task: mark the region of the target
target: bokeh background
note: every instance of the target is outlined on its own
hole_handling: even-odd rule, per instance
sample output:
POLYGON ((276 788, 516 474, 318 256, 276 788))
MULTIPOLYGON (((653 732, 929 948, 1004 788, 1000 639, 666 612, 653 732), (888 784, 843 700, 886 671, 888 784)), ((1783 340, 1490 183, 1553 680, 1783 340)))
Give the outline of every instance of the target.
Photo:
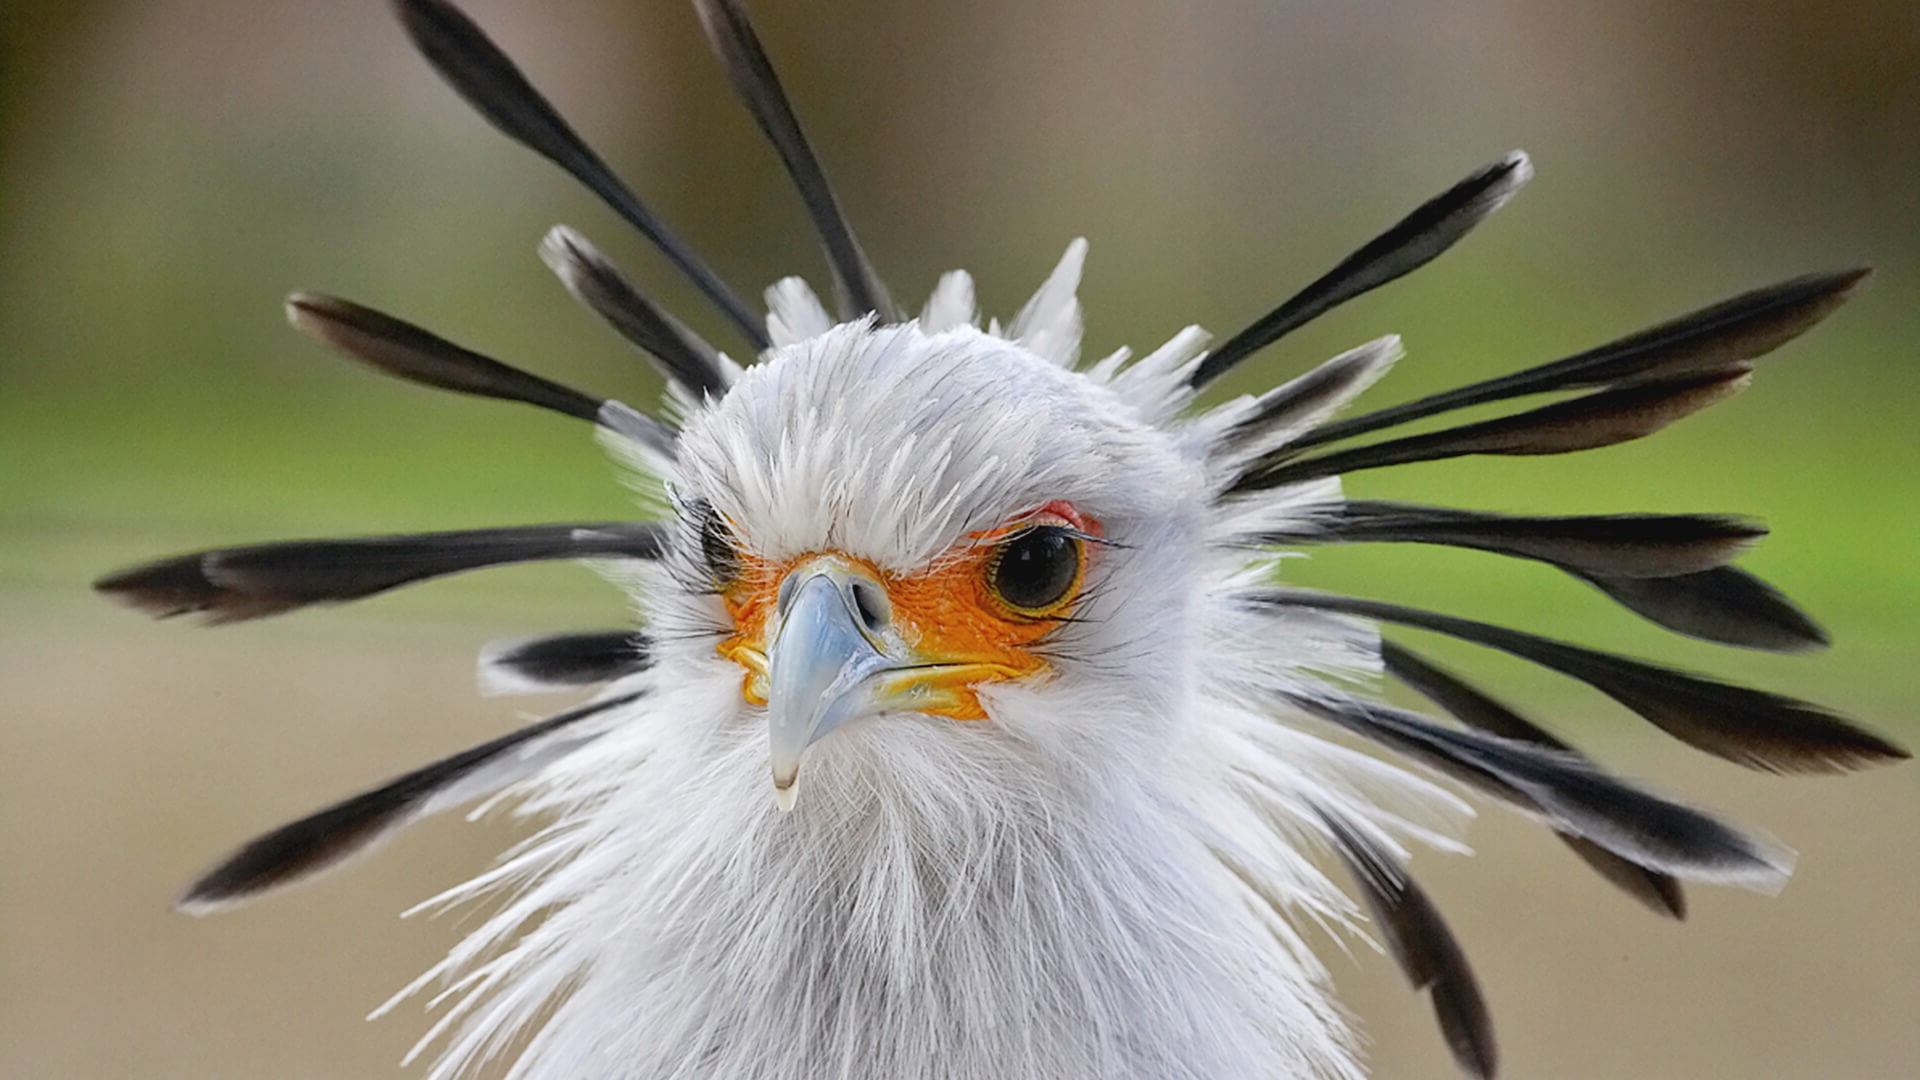
MULTIPOLYGON (((233 842, 391 774, 491 736, 541 704, 474 696, 472 651, 498 635, 611 624, 622 602, 586 570, 547 566, 474 575, 341 609, 222 630, 151 624, 88 593, 93 575, 143 557, 244 540, 621 516, 628 504, 582 428, 530 410, 443 397, 365 376, 290 334, 278 305, 297 286, 356 297, 563 380, 644 401, 657 391, 647 368, 569 301, 532 254, 547 225, 578 225, 716 341, 725 329, 608 211, 473 118, 410 52, 381 2, 7 0, 0 12, 0 684, 0 1071, 12 1077, 386 1076, 423 1023, 414 1006, 371 1025, 359 1019, 460 934, 460 919, 397 921, 397 911, 480 868, 514 833, 511 822, 431 821, 324 883, 203 923, 168 911, 175 889, 233 842)), ((965 4, 759 2, 761 28, 872 252, 902 297, 918 297, 949 267, 971 268, 990 312, 1011 313, 1074 235, 1091 237, 1088 349, 1154 345, 1190 321, 1230 333, 1416 203, 1510 146, 1533 153, 1539 178, 1509 209, 1430 269, 1338 311, 1246 367, 1221 393, 1262 388, 1325 355, 1391 330, 1404 333, 1411 355, 1370 400, 1381 404, 1578 350, 1734 292, 1807 270, 1876 263, 1877 283, 1829 324, 1768 360, 1749 394, 1653 439, 1574 458, 1438 463, 1356 480, 1359 493, 1512 511, 1707 510, 1758 513, 1777 531, 1748 562, 1822 616, 1837 646, 1811 657, 1737 654, 1666 637, 1550 571, 1461 552, 1361 549, 1323 554, 1301 573, 1311 582, 1529 626, 1827 701, 1913 744, 1919 597, 1920 8, 1905 0, 1662 3, 1655 0, 1347 0, 981 0, 965 4)), ((1477 961, 1515 1077, 1897 1077, 1920 1071, 1920 771, 1908 765, 1846 780, 1759 777, 1686 751, 1589 691, 1516 665, 1441 643, 1434 648, 1630 772, 1773 831, 1803 852, 1797 879, 1776 899, 1701 889, 1687 924, 1662 923, 1615 896, 1529 827, 1492 811, 1475 828, 1480 856, 1416 862, 1477 961)), ((472 0, 471 9, 664 215, 746 290, 791 272, 824 276, 796 202, 675 0, 472 0)), ((1429 1016, 1382 957, 1333 960, 1386 1078, 1451 1076, 1429 1016)))

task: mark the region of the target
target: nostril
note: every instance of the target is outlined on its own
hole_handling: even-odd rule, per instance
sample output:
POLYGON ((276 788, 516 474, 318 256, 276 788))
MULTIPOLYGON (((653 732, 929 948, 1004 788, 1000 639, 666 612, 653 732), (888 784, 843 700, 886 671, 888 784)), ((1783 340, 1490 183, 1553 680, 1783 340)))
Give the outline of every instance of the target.
POLYGON ((855 609, 865 629, 871 633, 878 633, 885 629, 890 619, 890 604, 884 591, 872 582, 856 579, 849 583, 855 609))
POLYGON ((789 573, 781 580, 776 594, 775 611, 784 611, 788 609, 795 589, 797 575, 789 573))

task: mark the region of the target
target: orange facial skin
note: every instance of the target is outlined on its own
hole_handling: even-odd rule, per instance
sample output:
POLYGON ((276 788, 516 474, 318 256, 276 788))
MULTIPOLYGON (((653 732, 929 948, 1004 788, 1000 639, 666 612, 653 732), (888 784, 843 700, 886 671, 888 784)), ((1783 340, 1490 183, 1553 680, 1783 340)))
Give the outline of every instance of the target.
MULTIPOLYGON (((1029 649, 1073 612, 1089 563, 1089 545, 1081 543, 1079 574, 1061 600, 1043 611, 1025 612, 1000 599, 991 584, 1002 540, 1036 525, 1063 525, 1087 537, 1100 538, 1100 524, 1059 500, 1016 516, 993 528, 972 533, 916 574, 890 574, 863 559, 835 551, 814 552, 775 563, 743 551, 738 554, 740 573, 720 594, 737 631, 718 646, 717 652, 747 668, 742 695, 755 704, 766 703, 766 642, 781 581, 794 568, 828 555, 870 575, 886 589, 892 608, 892 623, 910 649, 930 664, 980 664, 1005 671, 1001 679, 1035 675, 1048 665, 1029 649)), ((923 711, 959 720, 978 720, 987 716, 972 686, 955 686, 942 693, 923 711)))

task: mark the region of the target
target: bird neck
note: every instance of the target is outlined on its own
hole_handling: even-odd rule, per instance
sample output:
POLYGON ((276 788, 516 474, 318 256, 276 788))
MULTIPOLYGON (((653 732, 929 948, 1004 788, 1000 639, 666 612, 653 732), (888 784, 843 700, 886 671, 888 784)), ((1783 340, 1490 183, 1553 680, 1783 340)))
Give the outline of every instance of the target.
POLYGON ((652 753, 596 811, 620 852, 582 841, 561 876, 579 878, 571 900, 515 948, 532 954, 529 983, 571 987, 538 1037, 541 1061, 562 1075, 893 1076, 1174 1077, 1349 1075, 1344 1035, 1314 980, 1255 917, 1176 800, 1143 784, 1078 784, 1011 754, 992 764, 1003 771, 991 785, 956 783, 953 768, 910 734, 856 742, 811 768, 795 812, 779 815, 770 806, 763 751, 749 743, 652 753))

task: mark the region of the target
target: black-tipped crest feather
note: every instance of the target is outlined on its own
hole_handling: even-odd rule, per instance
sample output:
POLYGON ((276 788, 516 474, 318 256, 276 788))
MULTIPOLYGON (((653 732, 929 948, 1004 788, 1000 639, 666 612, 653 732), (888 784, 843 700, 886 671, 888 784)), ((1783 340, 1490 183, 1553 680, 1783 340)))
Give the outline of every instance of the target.
POLYGON ((1387 336, 1346 351, 1298 377, 1261 395, 1246 416, 1223 433, 1209 451, 1215 457, 1255 452, 1274 439, 1323 419, 1369 387, 1403 351, 1398 336, 1387 336))
POLYGON ((416 47, 448 84, 493 126, 518 143, 552 161, 583 184, 642 234, 720 308, 757 350, 770 344, 762 320, 615 175, 505 54, 463 12, 445 0, 394 0, 395 11, 416 47))
MULTIPOLYGON (((1380 648, 1385 671, 1468 726, 1502 737, 1575 754, 1577 750, 1471 685, 1393 641, 1382 641, 1380 648)), ((1631 862, 1582 837, 1555 832, 1575 854, 1610 883, 1655 912, 1678 919, 1685 915, 1685 896, 1680 882, 1670 875, 1631 862)))
POLYGON ((1770 891, 1783 885, 1791 865, 1790 853, 1747 836, 1705 814, 1641 790, 1611 776, 1579 756, 1524 741, 1442 727, 1423 716, 1380 703, 1344 697, 1285 695, 1283 701, 1544 820, 1555 830, 1587 840, 1632 863, 1683 878, 1739 885, 1770 891))
POLYGON ((481 355, 390 315, 339 298, 308 292, 295 292, 285 301, 289 323, 303 334, 382 373, 415 384, 466 395, 523 403, 598 423, 671 459, 674 453, 674 435, 664 425, 617 402, 596 397, 481 355), (624 426, 608 423, 608 409, 616 407, 632 415, 624 426))
POLYGON ((1593 686, 1673 736, 1708 753, 1751 768, 1777 772, 1841 772, 1911 756, 1904 749, 1810 703, 1494 625, 1383 602, 1294 589, 1265 589, 1243 594, 1255 606, 1298 607, 1383 621, 1436 632, 1510 653, 1593 686))
POLYGON ((1718 643, 1766 651, 1800 652, 1825 648, 1830 640, 1821 626, 1773 586, 1749 572, 1733 567, 1722 567, 1654 579, 1586 574, 1578 575, 1617 602, 1645 618, 1674 632, 1718 643))
POLYGON ((1471 1076, 1485 1080, 1496 1074, 1498 1057, 1491 1017, 1465 954, 1435 906, 1392 854, 1338 815, 1316 808, 1377 926, 1391 955, 1415 989, 1428 992, 1441 1031, 1457 1064, 1471 1076))
POLYGON ((1598 589, 1628 609, 1669 630, 1706 640, 1755 649, 1789 652, 1822 648, 1829 642, 1820 627, 1776 589, 1751 574, 1725 565, 1766 532, 1757 524, 1724 515, 1618 515, 1526 517, 1385 502, 1347 501, 1301 508, 1299 526, 1258 534, 1257 542, 1278 545, 1372 542, 1432 544, 1465 548, 1547 563, 1598 589))
POLYGON ((856 319, 872 311, 888 322, 899 317, 884 285, 859 244, 825 172, 803 130, 741 3, 736 0, 693 0, 703 29, 733 88, 773 146, 794 183, 826 251, 836 284, 842 319, 856 319))
POLYGON ((1474 173, 1425 203, 1288 300, 1222 344, 1197 367, 1189 381, 1194 388, 1203 387, 1251 355, 1344 302, 1408 273, 1441 254, 1487 217, 1504 205, 1531 176, 1531 163, 1525 154, 1515 150, 1474 173))
POLYGON ((629 630, 565 633, 498 642, 483 651, 480 661, 482 683, 498 690, 510 689, 533 691, 604 684, 647 669, 652 663, 652 643, 642 634, 629 630))
POLYGON ((1746 293, 1564 359, 1323 426, 1294 443, 1296 449, 1348 438, 1446 412, 1533 394, 1683 378, 1759 358, 1805 332, 1851 297, 1872 276, 1870 267, 1838 272, 1806 275, 1746 293))
POLYGON ((446 799, 457 790, 463 802, 508 786, 545 762, 529 756, 516 763, 506 759, 508 753, 533 751, 542 739, 562 732, 576 723, 639 698, 638 692, 580 706, 408 773, 382 785, 250 840, 195 882, 176 904, 179 909, 194 914, 208 914, 322 873, 368 847, 414 817, 438 808, 428 804, 437 797, 446 799), (519 765, 491 778, 482 790, 461 791, 455 786, 473 779, 482 769, 501 765, 519 765))
POLYGON ((652 558, 659 553, 663 527, 649 523, 611 523, 526 526, 451 532, 278 542, 196 552, 131 567, 100 578, 93 587, 159 618, 202 612, 214 624, 261 618, 311 605, 359 599, 417 581, 485 567, 544 560, 605 557, 652 558))
POLYGON ((730 381, 715 348, 638 292, 626 275, 607 257, 574 230, 556 226, 541 243, 541 255, 569 291, 581 303, 653 360, 664 376, 686 388, 695 398, 724 396, 730 381))
POLYGON ((1295 459, 1297 442, 1257 465, 1226 490, 1228 495, 1262 490, 1363 470, 1475 455, 1549 455, 1597 449, 1645 437, 1745 389, 1752 369, 1738 364, 1669 381, 1613 388, 1501 418, 1295 459))
POLYGON ((466 349, 413 324, 350 301, 311 292, 297 292, 289 296, 285 304, 289 322, 304 335, 385 374, 416 384, 463 394, 524 403, 593 422, 603 400, 466 349))
POLYGON ((1519 516, 1381 501, 1354 500, 1300 508, 1301 527, 1261 535, 1260 542, 1276 544, 1353 543, 1417 543, 1459 547, 1545 562, 1569 570, 1631 578, 1654 578, 1693 573, 1725 565, 1767 532, 1752 521, 1724 515, 1625 514, 1578 516, 1519 516))

